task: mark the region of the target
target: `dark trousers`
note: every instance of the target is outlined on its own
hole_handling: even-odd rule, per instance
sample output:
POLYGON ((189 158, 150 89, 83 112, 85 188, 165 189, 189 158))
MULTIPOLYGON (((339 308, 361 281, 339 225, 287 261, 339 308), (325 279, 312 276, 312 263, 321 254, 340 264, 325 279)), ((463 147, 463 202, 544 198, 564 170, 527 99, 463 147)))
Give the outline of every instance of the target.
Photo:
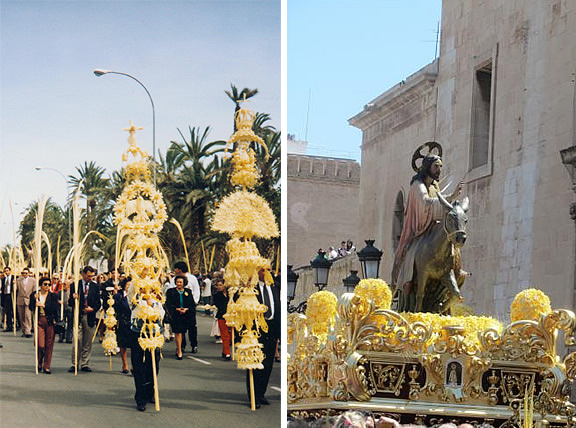
POLYGON ((54 344, 54 330, 53 325, 49 325, 45 316, 39 316, 38 321, 38 328, 37 332, 38 336, 38 367, 46 370, 50 370, 52 356, 54 344))
MULTIPOLYGON (((136 391, 134 398, 137 404, 138 405, 145 404, 154 397, 153 371, 152 362, 152 355, 150 351, 143 351, 138 342, 139 333, 131 332, 131 361, 133 368, 133 375, 136 391)), ((160 353, 160 349, 155 349, 156 369, 157 375, 159 371, 160 353)))
MULTIPOLYGON (((197 327, 196 314, 196 310, 193 310, 190 315, 188 329, 188 336, 192 349, 198 347, 197 334, 197 327)), ((185 335, 183 335, 182 346, 182 351, 186 346, 186 340, 185 335)))
POLYGON ((6 314, 6 323, 3 327, 7 330, 13 330, 13 313, 12 296, 9 294, 2 294, 2 303, 3 315, 6 314))
POLYGON ((73 309, 69 307, 65 307, 64 315, 65 325, 65 332, 59 334, 60 340, 64 340, 71 343, 73 339, 73 309))
MULTIPOLYGON (((271 374, 273 366, 277 339, 279 335, 277 330, 274 326, 269 324, 269 331, 266 333, 262 331, 259 340, 259 342, 263 344, 263 352, 265 356, 263 363, 264 369, 257 369, 253 370, 254 385, 254 389, 256 400, 265 395, 271 374)), ((249 370, 246 370, 246 383, 248 396, 250 401, 250 387, 249 370)))

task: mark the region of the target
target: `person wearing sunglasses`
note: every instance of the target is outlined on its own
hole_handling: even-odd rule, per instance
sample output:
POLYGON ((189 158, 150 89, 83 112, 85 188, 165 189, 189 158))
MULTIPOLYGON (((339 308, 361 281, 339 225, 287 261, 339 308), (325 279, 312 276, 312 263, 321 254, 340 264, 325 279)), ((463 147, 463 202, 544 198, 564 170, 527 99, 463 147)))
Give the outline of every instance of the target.
POLYGON ((52 374, 50 369, 55 337, 54 328, 54 321, 58 315, 58 294, 50 292, 51 280, 49 277, 41 277, 39 281, 41 288, 38 294, 34 291, 30 297, 29 309, 35 314, 38 309, 35 321, 35 326, 38 336, 38 371, 42 370, 47 374, 52 374))

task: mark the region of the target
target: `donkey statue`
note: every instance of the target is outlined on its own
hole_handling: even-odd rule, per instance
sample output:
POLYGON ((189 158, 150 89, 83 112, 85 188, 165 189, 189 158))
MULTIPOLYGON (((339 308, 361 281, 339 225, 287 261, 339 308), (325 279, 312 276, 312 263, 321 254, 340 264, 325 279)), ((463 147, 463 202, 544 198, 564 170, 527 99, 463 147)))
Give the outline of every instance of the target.
POLYGON ((413 286, 406 297, 399 291, 399 310, 414 312, 432 312, 449 314, 451 305, 458 301, 460 297, 460 288, 467 274, 460 269, 459 249, 464 245, 466 238, 467 211, 469 206, 468 196, 461 201, 448 202, 441 193, 437 193, 438 198, 445 209, 443 219, 432 224, 426 233, 417 238, 412 244, 415 248, 413 286))

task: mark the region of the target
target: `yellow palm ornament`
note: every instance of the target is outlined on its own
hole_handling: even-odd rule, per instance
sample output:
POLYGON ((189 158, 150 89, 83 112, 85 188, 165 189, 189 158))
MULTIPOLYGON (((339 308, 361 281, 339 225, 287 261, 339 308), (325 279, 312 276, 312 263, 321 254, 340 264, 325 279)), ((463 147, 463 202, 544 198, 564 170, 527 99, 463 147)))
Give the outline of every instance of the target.
MULTIPOLYGON (((263 146, 268 156, 266 147, 262 139, 253 133, 252 127, 255 116, 253 112, 244 107, 236 113, 235 118, 238 130, 230 138, 228 145, 237 144, 232 157, 233 169, 231 184, 242 187, 227 196, 219 205, 214 217, 212 229, 231 235, 226 247, 229 257, 224 279, 229 291, 230 300, 225 317, 228 326, 236 328, 243 338, 237 348, 236 358, 240 369, 262 369, 264 357, 258 338, 260 330, 267 332, 268 328, 263 316, 267 308, 257 300, 255 287, 258 283, 258 271, 262 268, 266 270, 265 282, 269 284, 274 283, 270 274, 270 260, 261 257, 252 237, 260 237, 265 239, 280 236, 272 210, 263 198, 248 190, 258 182, 259 176, 256 165, 254 152, 250 146, 251 141, 263 146), (234 299, 236 292, 238 297, 234 299)), ((252 392, 252 409, 255 410, 254 400, 252 392)))

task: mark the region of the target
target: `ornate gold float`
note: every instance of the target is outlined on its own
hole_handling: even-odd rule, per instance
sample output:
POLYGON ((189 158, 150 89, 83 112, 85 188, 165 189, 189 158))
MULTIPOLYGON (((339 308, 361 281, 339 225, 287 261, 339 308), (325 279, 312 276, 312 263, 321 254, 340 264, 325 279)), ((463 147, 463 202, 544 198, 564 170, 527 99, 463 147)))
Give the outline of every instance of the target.
MULTIPOLYGON (((567 309, 551 310, 548 304, 534 305, 530 312, 532 319, 515 321, 505 326, 493 318, 472 316, 452 317, 437 314, 399 313, 389 309, 389 298, 377 298, 378 292, 368 293, 369 287, 357 287, 362 292, 343 294, 338 301, 336 314, 324 318, 327 334, 321 331, 317 317, 296 313, 288 316, 288 413, 293 417, 312 418, 337 414, 348 409, 367 409, 379 414, 393 417, 402 423, 415 423, 430 426, 442 422, 487 422, 495 426, 516 426, 530 421, 531 409, 537 426, 552 425, 576 426, 576 408, 569 400, 572 382, 576 375, 576 351, 561 359, 558 354, 560 332, 565 346, 574 346, 575 314, 567 309)), ((519 308, 540 292, 536 290, 523 290, 513 304, 519 308)), ((312 302, 319 297, 311 295, 312 302)))

